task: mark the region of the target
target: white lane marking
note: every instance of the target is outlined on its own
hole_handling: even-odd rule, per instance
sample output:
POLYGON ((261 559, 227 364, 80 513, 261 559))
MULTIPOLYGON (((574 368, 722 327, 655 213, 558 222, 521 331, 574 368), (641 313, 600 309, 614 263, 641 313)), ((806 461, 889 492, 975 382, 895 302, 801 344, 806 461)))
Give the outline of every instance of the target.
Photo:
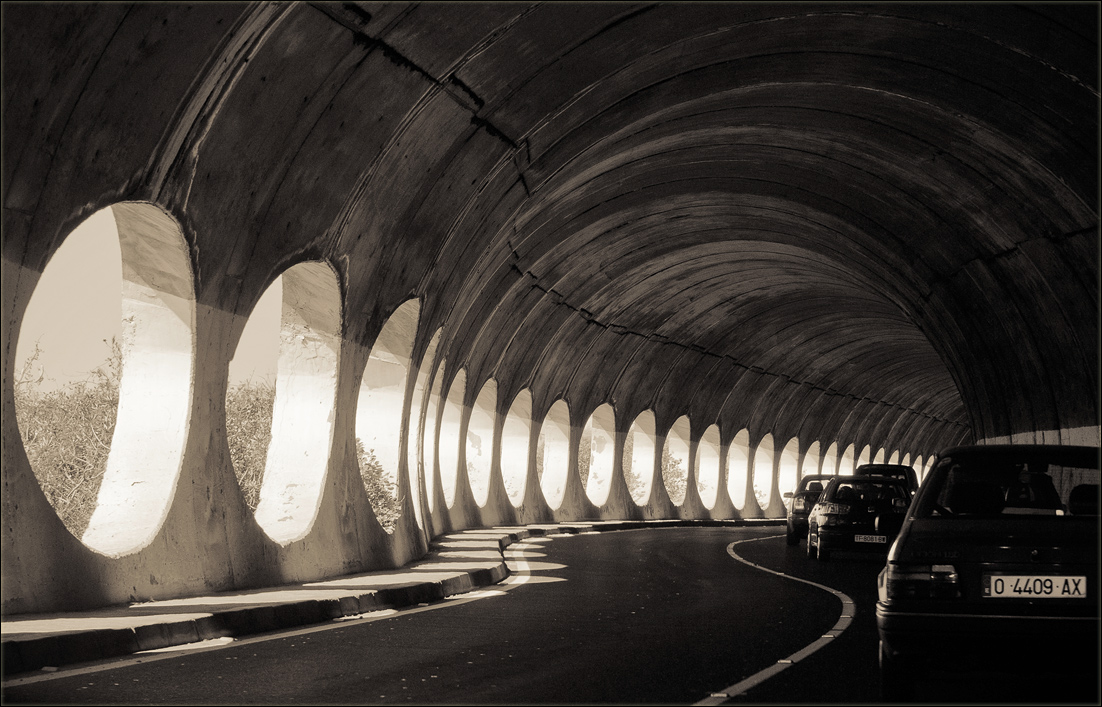
POLYGON ((770 569, 749 561, 736 553, 734 547, 739 544, 782 537, 777 535, 749 539, 732 542, 727 547, 727 553, 736 560, 754 568, 788 579, 805 583, 833 594, 842 602, 842 609, 839 619, 828 632, 802 649, 749 677, 720 691, 711 693, 708 697, 695 703, 695 705, 719 705, 731 698, 739 696, 813 654, 839 636, 851 624, 855 609, 854 602, 845 594, 830 587, 770 569))
POLYGON ((181 658, 183 653, 200 653, 256 643, 291 638, 339 628, 346 628, 352 622, 372 622, 399 616, 452 607, 485 598, 499 596, 528 582, 531 576, 530 567, 524 556, 524 550, 539 547, 537 543, 521 541, 507 547, 505 553, 511 574, 492 588, 474 590, 461 595, 454 595, 430 604, 423 604, 401 609, 387 609, 350 616, 344 616, 323 624, 293 630, 279 631, 252 637, 220 639, 196 642, 173 647, 141 652, 127 658, 113 659, 3 680, 3 687, 23 685, 117 669, 174 658, 181 658))

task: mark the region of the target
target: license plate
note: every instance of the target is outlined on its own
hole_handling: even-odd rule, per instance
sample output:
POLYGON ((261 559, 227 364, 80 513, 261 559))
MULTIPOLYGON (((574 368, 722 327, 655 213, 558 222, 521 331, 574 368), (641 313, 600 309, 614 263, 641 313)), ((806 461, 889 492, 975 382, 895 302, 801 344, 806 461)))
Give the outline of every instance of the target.
POLYGON ((872 543, 877 543, 882 544, 886 543, 886 536, 880 535, 855 535, 855 542, 872 543))
POLYGON ((1050 598, 1087 598, 1087 580, 1085 576, 1000 575, 983 575, 983 596, 994 598, 1025 598, 1029 599, 1050 598))

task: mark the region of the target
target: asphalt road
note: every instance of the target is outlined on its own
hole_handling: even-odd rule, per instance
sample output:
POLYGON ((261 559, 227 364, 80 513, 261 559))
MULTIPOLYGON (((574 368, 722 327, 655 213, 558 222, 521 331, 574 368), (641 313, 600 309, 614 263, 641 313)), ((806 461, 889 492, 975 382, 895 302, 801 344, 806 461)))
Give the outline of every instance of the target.
MULTIPOLYGON (((507 554, 514 573, 504 584, 432 605, 236 641, 211 649, 174 651, 101 665, 83 672, 61 671, 42 680, 6 686, 3 703, 104 704, 627 704, 813 703, 850 704, 879 702, 875 613, 875 578, 884 560, 837 553, 828 564, 807 560, 801 547, 785 546, 782 527, 761 528, 693 528, 621 531, 534 539, 511 546, 507 554)), ((957 684, 938 680, 917 701, 989 701, 992 686, 966 677, 957 684)), ((1028 697, 1017 689, 1001 697, 1008 702, 1028 697)))

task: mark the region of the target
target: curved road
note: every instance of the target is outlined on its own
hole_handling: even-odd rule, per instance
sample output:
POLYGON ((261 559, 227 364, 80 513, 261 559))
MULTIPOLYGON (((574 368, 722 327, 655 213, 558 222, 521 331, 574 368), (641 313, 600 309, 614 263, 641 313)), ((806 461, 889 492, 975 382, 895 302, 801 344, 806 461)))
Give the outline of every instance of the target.
MULTIPOLYGON (((529 539, 506 550, 513 575, 502 584, 431 605, 240 640, 206 648, 157 653, 5 684, 5 704, 34 702, 60 704, 366 704, 459 704, 670 703, 703 705, 744 702, 878 703, 874 581, 884 559, 839 555, 826 564, 805 559, 803 547, 786 547, 782 528, 713 527, 619 531, 529 539)), ((974 694, 958 685, 949 693, 925 698, 985 701, 991 697, 990 683, 974 694)))

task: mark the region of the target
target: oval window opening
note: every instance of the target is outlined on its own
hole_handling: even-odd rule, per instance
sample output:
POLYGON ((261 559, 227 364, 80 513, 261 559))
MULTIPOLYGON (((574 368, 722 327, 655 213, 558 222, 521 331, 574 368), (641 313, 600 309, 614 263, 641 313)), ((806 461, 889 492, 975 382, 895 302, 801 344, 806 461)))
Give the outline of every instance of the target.
POLYGON ((645 410, 638 415, 632 423, 625 438, 625 444, 622 457, 625 481, 632 499, 638 506, 643 506, 649 501, 655 468, 656 434, 654 414, 649 410, 645 410))
POLYGON ((497 400, 497 383, 491 378, 484 385, 473 406, 466 435, 466 463, 468 479, 473 497, 478 507, 486 507, 489 495, 497 400))
POLYGON ((355 428, 358 468, 368 497, 377 520, 386 532, 393 533, 401 514, 401 496, 398 482, 404 400, 413 345, 416 334, 420 305, 419 300, 411 299, 402 304, 387 320, 373 344, 361 381, 357 405, 355 428))
POLYGON ((826 455, 823 458, 823 468, 822 473, 825 475, 836 475, 839 473, 838 468, 838 451, 837 442, 829 444, 826 455))
POLYGON ((703 505, 709 510, 714 509, 718 496, 720 469, 720 432, 718 426, 714 424, 707 428, 698 444, 696 458, 697 488, 703 505))
POLYGON ((50 260, 29 302, 17 344, 15 392, 17 422, 33 472, 67 529, 94 551, 114 558, 140 551, 152 541, 168 513, 180 471, 190 403, 195 307, 189 251, 177 223, 166 212, 151 204, 130 202, 117 204, 97 212, 69 235, 50 260), (72 297, 74 283, 79 283, 79 297, 72 297))
POLYGON ((74 229, 50 258, 32 294, 23 317, 16 352, 14 395, 16 419, 30 466, 44 494, 69 532, 77 538, 82 538, 95 507, 115 429, 121 373, 122 261, 119 236, 111 207, 96 212, 74 229))
MULTIPOLYGON (((446 360, 442 360, 439 365, 431 375, 433 380, 427 403, 425 418, 425 429, 423 435, 423 455, 422 459, 426 489, 427 506, 430 513, 435 511, 435 489, 440 479, 439 440, 439 422, 442 411, 442 379, 446 364, 446 360)), ((433 341, 439 341, 440 333, 439 329, 433 341)))
POLYGON ((460 432, 466 383, 466 372, 462 368, 454 378, 444 405, 440 426, 440 439, 439 450, 441 487, 446 507, 450 509, 455 505, 461 437, 460 432))
POLYGON ((258 504, 272 430, 272 415, 275 398, 275 379, 278 366, 283 289, 281 277, 277 277, 261 296, 250 314, 229 366, 229 376, 226 400, 226 431, 232 466, 247 507, 254 513, 258 504))
POLYGON ((562 505, 569 468, 569 436, 570 428, 569 409, 565 400, 560 399, 554 403, 545 417, 540 430, 536 461, 537 475, 547 503, 552 510, 556 510, 562 505))
POLYGON ((519 508, 523 501, 528 473, 531 444, 531 424, 532 396, 528 390, 524 388, 515 398, 506 417, 502 437, 501 467, 504 486, 511 503, 519 508))
POLYGON ((814 441, 810 446, 808 450, 805 454, 801 470, 801 477, 820 473, 820 446, 818 441, 814 441))
POLYGON ((851 443, 846 449, 840 461, 838 471, 839 475, 852 475, 855 468, 855 449, 853 444, 851 443))
POLYGON ((758 506, 763 510, 767 508, 771 500, 771 490, 774 456, 773 438, 770 434, 766 434, 758 445, 754 459, 753 482, 753 490, 758 506))
POLYGON ((728 452, 728 490, 733 503, 736 509, 741 511, 745 508, 749 463, 749 433, 746 428, 738 432, 730 444, 728 452))
POLYGON ((690 420, 686 415, 677 419, 666 435, 661 462, 661 467, 663 482, 671 500, 678 507, 684 504, 687 489, 690 425, 690 420))
POLYGON ((794 490, 798 477, 799 451, 799 438, 793 437, 786 445, 781 453, 778 474, 778 487, 782 493, 782 502, 787 511, 791 501, 783 498, 783 492, 794 490))
POLYGON ((341 297, 336 273, 326 262, 312 261, 295 265, 282 274, 282 298, 277 369, 270 436, 255 517, 259 525, 272 540, 282 545, 301 540, 311 529, 319 507, 329 458, 336 399, 336 383, 341 337, 341 297))
POLYGON ((427 384, 432 371, 440 335, 439 329, 430 342, 421 361, 411 403, 408 428, 407 453, 407 462, 409 481, 415 518, 419 528, 424 528, 421 502, 423 490, 427 484, 423 460, 427 443, 426 435, 427 415, 423 414, 427 406, 427 384))
POLYGON ((590 417, 584 429, 579 445, 579 474, 589 500, 598 507, 602 506, 607 500, 610 491, 614 465, 615 416, 612 406, 606 403, 598 407, 590 417))

